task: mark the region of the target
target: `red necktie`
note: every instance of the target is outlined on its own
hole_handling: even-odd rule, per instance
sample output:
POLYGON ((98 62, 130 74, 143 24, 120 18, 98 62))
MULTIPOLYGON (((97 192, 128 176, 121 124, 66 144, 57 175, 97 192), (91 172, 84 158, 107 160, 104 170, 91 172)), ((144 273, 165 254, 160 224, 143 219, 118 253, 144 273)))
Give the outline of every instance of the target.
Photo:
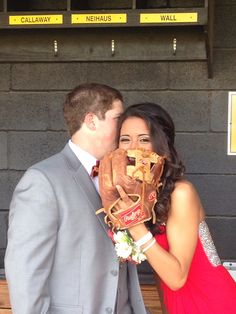
POLYGON ((96 162, 96 165, 93 166, 91 171, 90 176, 93 178, 97 176, 99 171, 99 165, 100 161, 98 159, 96 162))

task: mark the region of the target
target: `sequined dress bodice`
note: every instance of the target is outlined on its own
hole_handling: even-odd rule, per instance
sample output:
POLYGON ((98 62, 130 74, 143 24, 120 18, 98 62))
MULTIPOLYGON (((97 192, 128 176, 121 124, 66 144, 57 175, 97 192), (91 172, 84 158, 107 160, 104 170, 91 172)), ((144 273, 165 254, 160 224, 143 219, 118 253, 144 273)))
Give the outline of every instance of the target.
POLYGON ((199 225, 199 239, 202 245, 204 251, 210 262, 213 266, 216 266, 221 265, 221 262, 217 252, 208 227, 207 223, 204 221, 202 221, 199 225))
MULTIPOLYGON (((236 314, 236 284, 226 269, 222 266, 206 222, 202 221, 199 225, 199 235, 197 244, 190 268, 187 280, 184 286, 178 290, 174 291, 169 288, 164 282, 161 282, 161 287, 163 290, 165 304, 169 314, 236 314)), ((169 247, 166 234, 165 232, 155 236, 157 241, 165 250, 169 251, 169 247)))

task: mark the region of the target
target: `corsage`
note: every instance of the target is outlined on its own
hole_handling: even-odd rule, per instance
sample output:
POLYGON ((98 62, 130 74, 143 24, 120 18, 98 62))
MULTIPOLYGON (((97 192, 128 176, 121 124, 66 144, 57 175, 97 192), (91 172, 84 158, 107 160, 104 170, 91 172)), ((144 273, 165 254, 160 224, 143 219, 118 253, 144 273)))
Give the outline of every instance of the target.
POLYGON ((146 256, 140 246, 137 245, 133 239, 129 235, 126 231, 119 231, 116 233, 109 230, 108 234, 110 238, 111 238, 115 245, 115 250, 118 257, 121 262, 125 262, 127 261, 132 262, 136 264, 139 264, 147 259, 146 256))

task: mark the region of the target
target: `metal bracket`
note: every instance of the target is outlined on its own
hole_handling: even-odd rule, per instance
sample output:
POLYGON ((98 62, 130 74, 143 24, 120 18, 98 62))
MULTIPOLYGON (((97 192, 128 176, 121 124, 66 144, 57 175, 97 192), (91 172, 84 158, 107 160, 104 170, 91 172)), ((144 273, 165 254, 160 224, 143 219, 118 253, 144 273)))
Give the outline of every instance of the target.
POLYGON ((173 40, 173 55, 176 55, 177 47, 177 40, 175 37, 173 40))
POLYGON ((114 56, 115 54, 115 41, 113 38, 111 41, 111 55, 114 56))
POLYGON ((53 44, 54 52, 54 56, 57 57, 58 55, 58 45, 57 40, 54 40, 54 46, 53 44))

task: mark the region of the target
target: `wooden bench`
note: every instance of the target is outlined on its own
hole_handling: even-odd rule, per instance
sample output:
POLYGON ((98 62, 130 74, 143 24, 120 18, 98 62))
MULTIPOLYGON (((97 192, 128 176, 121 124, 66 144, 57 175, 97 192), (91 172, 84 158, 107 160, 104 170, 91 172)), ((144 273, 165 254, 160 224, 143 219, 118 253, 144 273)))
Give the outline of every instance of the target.
POLYGON ((5 280, 0 280, 0 314, 7 314, 12 313, 10 309, 10 304, 9 300, 8 291, 7 285, 5 280))
MULTIPOLYGON (((159 296, 156 289, 155 285, 145 284, 146 285, 141 285, 141 288, 144 300, 146 306, 152 314, 162 314, 161 306, 159 296)), ((12 313, 10 307, 11 309, 8 293, 8 289, 6 281, 2 278, 0 281, 0 314, 8 314, 12 313)))

